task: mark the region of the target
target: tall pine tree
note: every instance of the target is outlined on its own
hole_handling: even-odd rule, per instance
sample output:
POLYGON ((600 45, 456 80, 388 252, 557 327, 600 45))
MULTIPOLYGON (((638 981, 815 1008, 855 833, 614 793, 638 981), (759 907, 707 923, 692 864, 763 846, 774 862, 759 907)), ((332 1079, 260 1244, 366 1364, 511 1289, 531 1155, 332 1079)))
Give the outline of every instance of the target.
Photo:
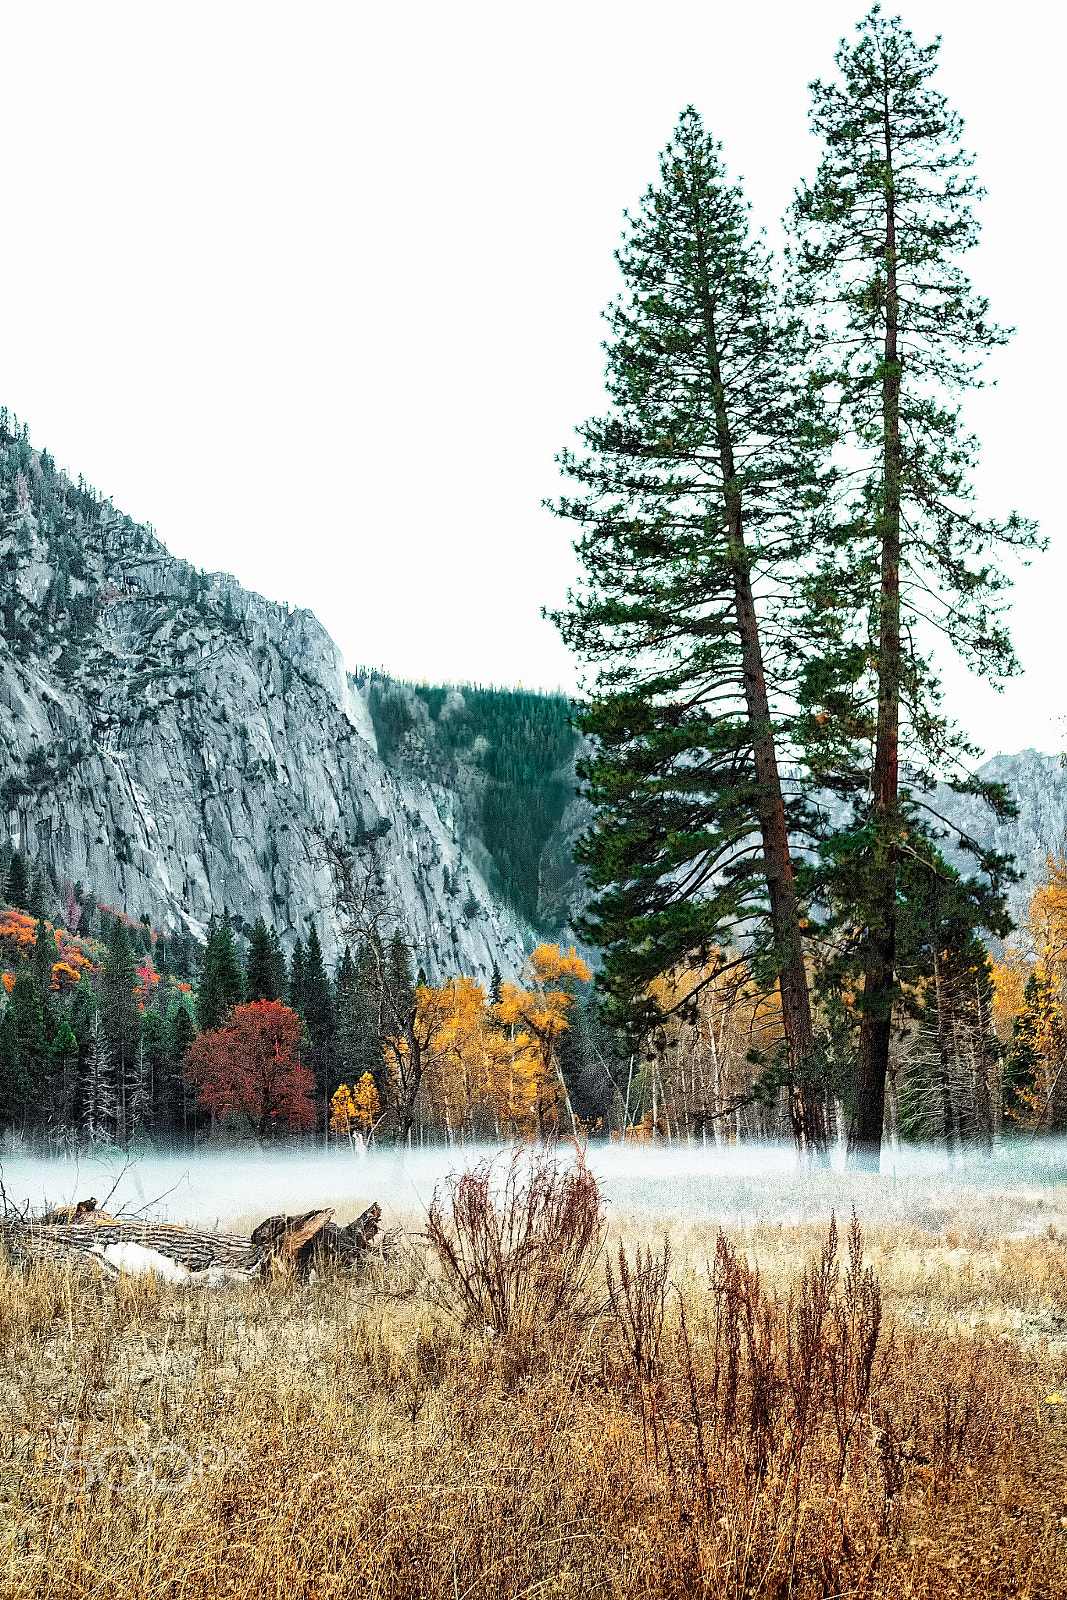
POLYGON ((346 946, 338 971, 336 987, 337 1037, 337 1079, 354 1086, 368 1071, 378 1085, 382 1084, 383 1058, 378 1021, 378 1010, 374 963, 366 946, 362 944, 357 953, 357 959, 353 959, 350 948, 346 946))
POLYGON ((6 889, 6 898, 9 904, 20 909, 27 909, 30 897, 30 889, 25 866, 22 856, 17 851, 13 857, 8 871, 6 889))
POLYGON ((187 1053, 196 1035, 196 1029, 192 1016, 184 1003, 178 1003, 168 1016, 168 1053, 170 1104, 170 1120, 174 1130, 173 1138, 186 1145, 194 1140, 196 1128, 196 1097, 185 1076, 184 1065, 187 1053))
POLYGON ((42 1007, 46 1034, 50 1037, 55 1025, 53 990, 51 986, 53 966, 59 959, 54 930, 44 917, 39 916, 35 926, 35 940, 32 961, 32 969, 42 1007))
POLYGON ((780 779, 780 758, 790 748, 783 714, 793 665, 795 568, 810 544, 804 509, 817 500, 820 435, 804 375, 803 329, 777 304, 768 255, 749 235, 746 202, 723 170, 718 147, 690 106, 661 158, 659 181, 643 198, 617 254, 627 292, 608 312, 608 415, 581 425, 585 454, 563 453, 562 467, 585 491, 555 508, 579 524, 586 586, 555 619, 569 645, 600 671, 591 701, 579 720, 595 749, 581 769, 598 817, 576 852, 598 894, 584 920, 585 935, 606 949, 604 981, 620 1015, 651 1021, 648 981, 710 943, 732 942, 757 917, 766 931, 763 970, 780 985, 794 1128, 799 1145, 822 1151, 826 1140, 790 838, 806 819, 780 779))
POLYGON ((287 986, 289 1007, 303 1014, 305 1001, 304 962, 304 949, 301 941, 298 937, 293 949, 287 986))
POLYGON ((246 978, 246 998, 250 1003, 259 1000, 276 1001, 282 997, 277 984, 277 970, 273 945, 264 918, 259 916, 254 924, 249 944, 246 978))
POLYGON ((100 1010, 113 1082, 115 1125, 117 1140, 125 1146, 130 1130, 130 1110, 138 1074, 138 1051, 141 1027, 141 1015, 136 993, 139 979, 126 923, 121 916, 115 916, 100 988, 100 1010))
MULTIPOLYGON (((838 642, 809 665, 804 695, 809 713, 807 758, 815 777, 852 793, 856 826, 837 848, 846 863, 856 922, 864 929, 858 1077, 850 1145, 855 1161, 877 1161, 882 1133, 896 977, 898 897, 902 839, 917 822, 908 787, 920 789, 931 773, 956 777, 974 752, 944 718, 922 633, 923 625, 941 630, 974 670, 997 678, 1016 670, 1012 647, 1000 619, 1007 581, 989 561, 998 542, 1031 548, 1035 530, 1014 515, 1000 522, 979 519, 972 509, 969 477, 978 446, 961 428, 958 397, 975 379, 981 354, 1004 340, 958 263, 979 234, 969 203, 980 195, 960 141, 963 124, 931 84, 940 44, 919 46, 898 19, 886 20, 877 5, 858 26, 858 42, 838 51, 839 81, 813 84, 812 128, 826 143, 817 176, 798 196, 794 211, 797 281, 822 350, 820 380, 834 399, 855 492, 814 590, 815 607, 833 622, 838 642), (901 758, 914 769, 901 790, 901 758)), ((1003 809, 1006 798, 987 787, 987 797, 1003 809)))
POLYGON ((321 945, 316 928, 312 923, 304 958, 303 991, 303 1014, 312 1040, 316 1090, 321 1102, 326 1100, 328 1092, 328 1080, 332 1071, 336 1021, 333 998, 322 955, 321 945))
POLYGON ((244 998, 244 985, 228 912, 224 912, 223 919, 210 918, 197 1001, 197 1020, 201 1032, 215 1031, 220 1027, 231 1007, 241 1004, 244 998))

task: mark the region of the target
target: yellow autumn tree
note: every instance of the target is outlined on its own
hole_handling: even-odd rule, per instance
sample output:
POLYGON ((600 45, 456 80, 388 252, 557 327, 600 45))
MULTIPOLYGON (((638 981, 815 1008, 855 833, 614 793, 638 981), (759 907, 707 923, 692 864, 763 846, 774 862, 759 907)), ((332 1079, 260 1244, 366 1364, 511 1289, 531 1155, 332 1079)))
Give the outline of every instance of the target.
MULTIPOLYGON (((541 943, 525 963, 522 987, 509 981, 502 984, 500 999, 493 1011, 497 1022, 512 1035, 510 1042, 517 1055, 511 1064, 513 1074, 519 1074, 522 1088, 531 1094, 530 1107, 541 1137, 552 1124, 558 1129, 560 1104, 565 1107, 572 1135, 578 1131, 567 1088, 558 1064, 557 1045, 560 1037, 570 1026, 569 1015, 575 1003, 574 985, 590 981, 591 971, 572 946, 565 954, 558 945, 541 943)), ((514 1101, 516 1083, 512 1085, 510 1098, 514 1101)))
POLYGON ((330 1103, 330 1131, 339 1137, 350 1136, 356 1116, 356 1107, 351 1091, 347 1085, 341 1083, 332 1095, 330 1103))
POLYGON ((369 1071, 363 1074, 356 1087, 354 1095, 350 1097, 353 1103, 353 1118, 360 1132, 365 1139, 370 1137, 378 1120, 381 1111, 378 1091, 373 1077, 369 1071))
POLYGON ((993 963, 994 999, 994 1024, 1001 1040, 1007 1047, 1005 1066, 1006 1111, 1037 1128, 1048 1129, 1063 1125, 1067 1112, 1067 857, 1046 857, 1046 875, 1031 897, 1028 915, 1017 942, 1006 951, 1004 961, 993 963))
POLYGON ((330 1131, 339 1137, 359 1138, 361 1142, 370 1137, 380 1114, 379 1096, 373 1077, 369 1072, 365 1072, 359 1080, 354 1092, 345 1084, 339 1085, 330 1100, 330 1131))

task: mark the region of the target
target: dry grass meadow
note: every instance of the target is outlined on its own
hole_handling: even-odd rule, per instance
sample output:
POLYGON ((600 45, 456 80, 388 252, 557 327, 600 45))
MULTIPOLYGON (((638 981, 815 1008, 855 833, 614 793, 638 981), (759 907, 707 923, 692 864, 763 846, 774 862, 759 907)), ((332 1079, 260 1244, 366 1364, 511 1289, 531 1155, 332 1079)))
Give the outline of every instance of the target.
POLYGON ((756 1596, 1067 1596, 1067 1403, 1067 1262, 1067 1232, 1055 1223, 1015 1236, 975 1220, 973 1207, 912 1222, 882 1215, 858 1234, 839 1211, 837 1253, 831 1255, 828 1220, 736 1221, 722 1234, 711 1218, 664 1225, 645 1210, 611 1209, 601 1246, 596 1185, 583 1170, 546 1164, 480 1188, 477 1172, 429 1213, 411 1210, 403 1251, 354 1277, 284 1278, 208 1291, 145 1277, 105 1277, 94 1264, 0 1265, 0 1571, 6 1596, 395 1596, 399 1597, 756 1596))

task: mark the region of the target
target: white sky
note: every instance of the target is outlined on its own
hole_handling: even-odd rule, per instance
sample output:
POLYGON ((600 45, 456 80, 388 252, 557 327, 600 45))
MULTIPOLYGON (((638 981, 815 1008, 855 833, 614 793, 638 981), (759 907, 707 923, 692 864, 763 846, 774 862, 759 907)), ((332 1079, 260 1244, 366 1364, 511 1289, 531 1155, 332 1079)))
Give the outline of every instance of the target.
MULTIPOLYGON (((630 0, 271 4, 0 0, 0 146, 4 156, 0 400, 30 423, 33 439, 200 567, 232 571, 246 587, 314 609, 354 665, 381 665, 404 677, 574 686, 578 673, 539 607, 559 603, 574 572, 570 530, 539 506, 559 485, 553 456, 602 400, 601 310, 618 286, 613 256, 625 206, 635 203, 684 104, 696 103, 773 240, 796 181, 814 170, 817 149, 807 132, 808 80, 831 74, 834 47, 867 7, 833 0, 637 4, 630 0)), ((995 8, 964 0, 909 0, 902 13, 921 39, 944 34, 940 85, 963 115, 988 193, 970 273, 1017 339, 988 369, 999 381, 968 409, 984 441, 980 508, 1038 516, 1053 545, 1017 583, 1014 632, 1028 675, 999 698, 950 670, 950 708, 990 751, 1064 744, 1062 464, 1062 8, 1029 0, 995 8)))

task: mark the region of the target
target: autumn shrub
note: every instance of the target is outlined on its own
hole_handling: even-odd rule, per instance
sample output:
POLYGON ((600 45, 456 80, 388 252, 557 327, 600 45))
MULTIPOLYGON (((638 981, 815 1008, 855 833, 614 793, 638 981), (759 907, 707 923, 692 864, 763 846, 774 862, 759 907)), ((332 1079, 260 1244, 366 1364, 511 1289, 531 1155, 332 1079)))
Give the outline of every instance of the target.
POLYGON ((835 1218, 817 1260, 802 1270, 784 1302, 763 1286, 759 1271, 720 1229, 705 1296, 678 1293, 672 1353, 664 1356, 671 1254, 669 1237, 658 1254, 639 1251, 633 1268, 620 1244, 617 1275, 608 1267, 609 1302, 633 1373, 647 1458, 658 1466, 664 1461, 699 1491, 706 1510, 718 1494, 713 1481, 717 1470, 736 1482, 762 1486, 775 1472, 780 1485, 798 1489, 819 1470, 830 1489, 842 1483, 871 1394, 882 1321, 880 1288, 870 1267, 864 1265, 862 1232, 853 1214, 847 1266, 842 1280, 835 1218))
POLYGON ((549 1148, 531 1152, 521 1148, 501 1162, 486 1160, 470 1171, 451 1175, 443 1193, 436 1191, 428 1213, 426 1235, 440 1271, 438 1292, 441 1304, 465 1324, 492 1328, 499 1335, 519 1334, 588 1316, 594 1307, 605 1224, 599 1188, 579 1149, 572 1164, 561 1161, 549 1148))

